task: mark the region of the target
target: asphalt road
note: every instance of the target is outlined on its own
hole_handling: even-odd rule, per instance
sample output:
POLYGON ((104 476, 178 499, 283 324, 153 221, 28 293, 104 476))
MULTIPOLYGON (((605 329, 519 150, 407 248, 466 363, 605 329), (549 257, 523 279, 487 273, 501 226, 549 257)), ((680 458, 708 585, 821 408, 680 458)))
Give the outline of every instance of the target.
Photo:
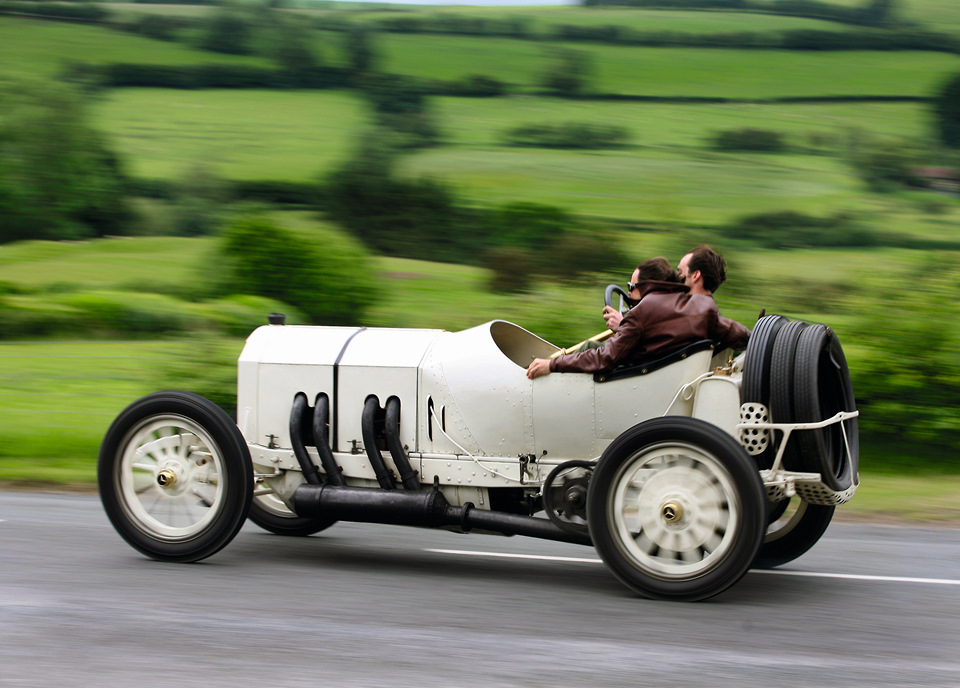
POLYGON ((834 523, 812 552, 776 572, 750 572, 737 586, 710 601, 697 603, 656 602, 635 597, 608 573, 591 548, 529 539, 457 534, 386 526, 342 524, 311 538, 281 538, 249 524, 225 550, 200 564, 163 564, 146 559, 123 542, 108 523, 96 497, 0 492, 0 686, 93 687, 449 686, 672 686, 960 686, 960 530, 834 523))

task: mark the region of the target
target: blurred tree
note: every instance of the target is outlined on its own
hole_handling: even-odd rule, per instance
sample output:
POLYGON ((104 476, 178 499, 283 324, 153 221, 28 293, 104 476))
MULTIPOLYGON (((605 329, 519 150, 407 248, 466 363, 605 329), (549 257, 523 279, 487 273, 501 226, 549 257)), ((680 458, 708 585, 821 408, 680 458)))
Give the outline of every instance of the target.
POLYGON ((718 131, 711 135, 710 142, 713 149, 724 151, 784 152, 787 148, 787 144, 782 133, 777 131, 750 127, 739 129, 718 131))
POLYGON ((866 4, 861 7, 856 13, 856 18, 863 23, 872 26, 882 26, 892 24, 896 19, 898 8, 898 0, 867 0, 866 4))
POLYGON ((79 97, 65 86, 54 83, 8 83, 0 87, 0 237, 0 243, 26 239, 77 239, 108 234, 123 234, 132 213, 126 194, 126 181, 119 158, 107 145, 102 136, 88 124, 83 105, 79 97))
POLYGON ((863 181, 867 183, 871 190, 880 193, 892 192, 898 188, 917 183, 912 171, 914 164, 914 155, 905 144, 893 141, 867 139, 862 141, 853 149, 850 161, 854 169, 863 181))
POLYGON ((326 209, 329 217, 377 251, 385 254, 430 260, 469 262, 477 260, 476 248, 482 245, 482 233, 470 221, 470 213, 458 209, 453 191, 443 183, 428 179, 403 179, 396 174, 395 169, 400 147, 397 133, 384 129, 376 129, 363 136, 355 152, 345 163, 327 175, 324 186, 326 193, 326 209))
POLYGON ((584 95, 592 89, 593 73, 593 67, 589 54, 579 51, 568 49, 553 49, 552 53, 553 61, 542 74, 540 80, 541 85, 552 94, 567 97, 572 97, 584 95))
POLYGON ((331 231, 317 231, 309 233, 285 228, 266 215, 253 213, 243 216, 226 226, 219 240, 217 275, 213 289, 214 294, 246 294, 262 296, 284 302, 296 308, 309 318, 311 324, 355 324, 361 321, 365 307, 376 297, 376 289, 368 254, 354 242, 331 231))
POLYGON ((490 286, 495 291, 525 291, 537 275, 550 275, 560 282, 576 281, 581 275, 613 269, 628 270, 630 263, 612 237, 601 227, 587 225, 560 208, 536 203, 518 202, 504 205, 490 213, 488 222, 490 233, 484 263, 492 272, 490 286))
POLYGON ((314 36, 303 24, 287 19, 278 22, 272 38, 272 56, 275 61, 291 78, 295 86, 301 81, 300 76, 310 73, 321 65, 322 61, 313 46, 314 36))
POLYGON ((432 111, 429 106, 429 102, 422 89, 413 79, 382 73, 371 73, 362 80, 361 87, 373 109, 376 121, 379 125, 400 133, 402 137, 394 140, 400 147, 411 148, 433 145, 439 138, 439 131, 432 111))
POLYGON ((254 27, 245 14, 239 10, 228 7, 221 7, 205 20, 200 45, 203 49, 223 53, 241 55, 250 53, 254 27))
POLYGON ((941 142, 949 148, 960 148, 960 74, 956 74, 943 84, 933 98, 933 112, 938 135, 941 142))
POLYGON ((344 34, 344 51, 346 55, 348 66, 355 80, 358 81, 368 74, 377 70, 380 62, 380 57, 373 40, 373 31, 364 25, 352 24, 344 34))
POLYGON ((185 175, 174 185, 174 234, 181 236, 201 236, 214 233, 224 218, 223 209, 230 196, 229 188, 215 173, 210 167, 202 164, 196 164, 188 170, 185 175))

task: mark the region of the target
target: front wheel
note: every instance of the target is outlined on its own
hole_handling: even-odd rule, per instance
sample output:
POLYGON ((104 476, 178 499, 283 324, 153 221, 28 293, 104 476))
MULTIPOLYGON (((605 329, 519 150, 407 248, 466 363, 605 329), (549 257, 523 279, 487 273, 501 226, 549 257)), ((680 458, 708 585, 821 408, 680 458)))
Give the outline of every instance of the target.
POLYGON ((764 533, 766 497, 756 467, 737 441, 717 427, 698 419, 670 417, 647 420, 621 434, 604 452, 590 482, 587 511, 590 535, 602 559, 621 581, 636 592, 651 598, 693 601, 708 598, 730 587, 746 573, 755 557, 764 533))
POLYGON ((231 541, 245 522, 252 496, 253 469, 246 443, 234 422, 220 407, 205 398, 188 392, 169 391, 148 395, 129 405, 110 426, 101 445, 98 462, 98 482, 101 499, 108 517, 117 531, 131 546, 150 557, 162 561, 193 562, 214 554, 231 541))

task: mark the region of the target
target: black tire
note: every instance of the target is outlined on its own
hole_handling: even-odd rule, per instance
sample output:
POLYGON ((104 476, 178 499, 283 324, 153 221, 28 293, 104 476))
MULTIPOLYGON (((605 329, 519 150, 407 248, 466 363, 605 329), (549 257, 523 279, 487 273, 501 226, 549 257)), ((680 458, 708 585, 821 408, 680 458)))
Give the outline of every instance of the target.
POLYGON ((790 500, 785 500, 781 503, 787 507, 769 524, 762 544, 753 565, 754 568, 767 569, 782 565, 798 558, 816 544, 829 526, 835 510, 835 506, 813 505, 795 496, 790 500))
POLYGON ((770 396, 770 373, 773 349, 779 331, 787 322, 787 318, 780 315, 771 314, 759 318, 751 334, 744 356, 744 368, 741 397, 743 403, 760 403, 769 407, 770 396))
MULTIPOLYGON (((831 329, 819 324, 804 329, 798 340, 795 362, 794 389, 794 410, 797 422, 814 422, 827 419, 842 411, 855 411, 856 407, 849 371, 840 343, 831 329)), ((790 441, 795 443, 803 471, 820 473, 824 485, 835 491, 844 491, 852 486, 858 474, 859 444, 857 419, 853 418, 842 423, 835 423, 821 429, 796 431, 790 441)))
POLYGON ((624 432, 608 446, 599 460, 589 485, 587 519, 590 535, 599 554, 615 576, 635 592, 650 598, 691 601, 704 599, 724 591, 744 575, 754 560, 766 527, 766 497, 755 466, 740 444, 730 435, 702 420, 680 417, 666 417, 645 421, 624 432))
MULTIPOLYGON (((781 423, 795 422, 794 395, 795 356, 800 335, 808 325, 802 321, 792 321, 783 325, 778 332, 772 351, 770 375, 770 400, 769 409, 772 422, 781 423)), ((785 470, 799 471, 801 464, 796 442, 788 442, 785 448, 782 465, 785 470)), ((776 454, 773 448, 764 453, 765 467, 770 467, 776 454)))
POLYGON ((255 496, 249 509, 248 518, 259 527, 271 533, 283 536, 308 536, 324 530, 336 523, 336 519, 328 518, 320 518, 300 517, 288 509, 284 503, 273 495, 255 496))
POLYGON ((252 496, 253 470, 246 442, 232 419, 216 404, 196 394, 167 390, 143 397, 123 410, 109 428, 100 449, 98 461, 98 483, 101 499, 109 519, 120 535, 134 548, 153 559, 174 562, 193 562, 212 555, 228 544, 241 528, 247 516, 252 496))

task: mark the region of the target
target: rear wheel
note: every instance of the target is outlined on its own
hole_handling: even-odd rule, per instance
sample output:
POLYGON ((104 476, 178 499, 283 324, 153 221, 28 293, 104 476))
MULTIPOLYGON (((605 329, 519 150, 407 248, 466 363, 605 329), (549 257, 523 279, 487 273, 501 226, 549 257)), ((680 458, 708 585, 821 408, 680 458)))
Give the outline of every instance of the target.
POLYGON ((765 493, 752 460, 733 438, 709 423, 689 418, 658 418, 636 425, 616 439, 602 455, 590 483, 587 508, 589 532, 599 554, 613 573, 631 589, 652 599, 701 600, 722 592, 741 578, 753 562, 765 530, 765 493))
POLYGON ((795 496, 790 500, 785 500, 774 505, 775 511, 753 565, 756 568, 769 569, 789 562, 799 557, 813 547, 823 535, 830 523, 835 510, 835 506, 813 505, 795 496))
POLYGON ((337 519, 327 518, 319 518, 299 517, 287 507, 285 503, 273 494, 255 496, 252 501, 248 516, 251 521, 266 531, 279 535, 290 536, 307 536, 324 530, 335 523, 337 519))
MULTIPOLYGON (((835 416, 839 412, 855 411, 856 407, 849 370, 840 343, 831 329, 823 325, 810 325, 801 332, 797 341, 794 386, 794 409, 796 422, 815 422, 835 416)), ((830 490, 843 491, 852 486, 857 477, 859 451, 857 418, 853 418, 841 423, 835 423, 821 429, 797 431, 790 441, 796 444, 795 449, 800 465, 796 470, 820 473, 823 482, 830 490)))
POLYGON ((192 393, 171 391, 148 395, 128 406, 108 429, 100 450, 98 462, 98 483, 102 502, 108 517, 119 534, 133 547, 152 558, 165 561, 192 562, 212 555, 230 542, 242 526, 249 508, 252 494, 252 464, 245 441, 231 418, 213 402, 192 393))

